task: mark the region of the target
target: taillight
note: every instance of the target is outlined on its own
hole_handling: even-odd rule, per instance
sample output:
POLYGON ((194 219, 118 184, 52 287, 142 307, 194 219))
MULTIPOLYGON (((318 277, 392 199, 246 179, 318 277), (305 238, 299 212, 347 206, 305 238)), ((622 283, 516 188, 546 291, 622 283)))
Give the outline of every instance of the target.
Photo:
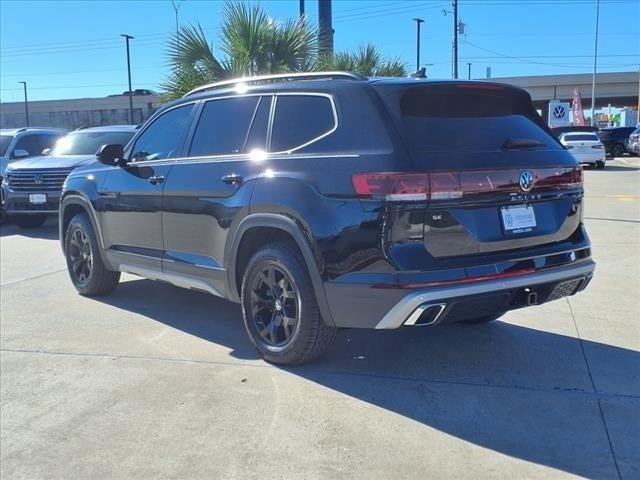
POLYGON ((571 145, 565 145, 564 148, 568 150, 575 148, 571 145))
POLYGON ((352 180, 357 196, 364 199, 376 199, 390 201, 442 201, 460 199, 464 197, 490 193, 523 193, 520 184, 520 175, 526 171, 532 174, 534 184, 529 188, 578 188, 582 186, 582 167, 552 167, 535 169, 478 170, 420 173, 383 172, 361 173, 353 175, 352 180))
POLYGON ((599 144, 595 144, 597 145, 592 145, 591 148, 594 149, 602 149, 604 148, 603 145, 599 144))
POLYGON ((391 172, 383 173, 363 173, 353 175, 352 179, 355 190, 358 196, 362 198, 381 199, 389 201, 423 201, 428 198, 429 188, 428 173, 401 173, 391 172))

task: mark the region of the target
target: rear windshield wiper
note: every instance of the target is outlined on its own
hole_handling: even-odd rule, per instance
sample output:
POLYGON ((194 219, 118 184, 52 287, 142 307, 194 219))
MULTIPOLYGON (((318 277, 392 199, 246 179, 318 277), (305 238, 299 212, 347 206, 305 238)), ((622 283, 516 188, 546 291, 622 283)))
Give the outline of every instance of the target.
POLYGON ((514 150, 534 148, 541 148, 546 147, 546 144, 537 140, 533 139, 519 139, 509 138, 502 144, 501 149, 504 150, 514 150))

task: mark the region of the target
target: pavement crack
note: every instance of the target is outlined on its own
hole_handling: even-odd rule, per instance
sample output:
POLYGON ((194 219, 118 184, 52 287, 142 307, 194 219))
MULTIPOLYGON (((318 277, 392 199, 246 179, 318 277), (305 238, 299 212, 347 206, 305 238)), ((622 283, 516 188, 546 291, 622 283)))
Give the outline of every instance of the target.
POLYGON ((272 365, 242 361, 228 361, 202 360, 168 357, 157 357, 151 356, 64 352, 43 350, 11 349, 2 348, 0 353, 16 353, 89 358, 120 360, 133 360, 162 362, 184 364, 195 364, 217 366, 258 368, 278 370, 300 376, 300 377, 313 380, 312 375, 336 375, 416 383, 428 383, 436 385, 448 385, 499 389, 528 392, 567 394, 584 396, 597 399, 602 398, 617 399, 640 400, 640 395, 603 392, 591 392, 576 388, 556 387, 537 387, 513 384, 505 384, 485 382, 476 382, 460 380, 452 380, 441 378, 417 377, 364 372, 311 368, 307 367, 297 368, 276 367, 272 365))
POLYGON ((0 284, 1 287, 6 287, 18 284, 24 282, 37 279, 66 271, 66 268, 65 268, 57 270, 48 272, 30 277, 17 280, 5 283, 0 284))
MULTIPOLYGON (((581 336, 575 315, 568 297, 565 298, 568 305, 575 329, 577 337, 590 380, 594 394, 598 395, 598 390, 597 390, 586 352, 584 347, 584 343, 581 336)), ((602 422, 604 428, 614 464, 617 472, 618 479, 622 480, 622 477, 617 459, 604 413, 602 407, 600 399, 596 395, 596 399, 602 422)))

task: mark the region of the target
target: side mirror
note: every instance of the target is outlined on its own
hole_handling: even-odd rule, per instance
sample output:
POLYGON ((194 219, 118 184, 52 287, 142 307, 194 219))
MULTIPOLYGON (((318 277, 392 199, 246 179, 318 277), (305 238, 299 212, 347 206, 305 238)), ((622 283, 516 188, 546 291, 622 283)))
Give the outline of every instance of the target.
POLYGON ((21 149, 15 149, 12 156, 15 159, 21 159, 29 157, 30 155, 28 151, 21 149))
POLYGON ((102 164, 114 166, 121 165, 123 161, 124 153, 124 146, 120 144, 111 144, 107 145, 104 145, 101 147, 96 155, 97 160, 102 164))
POLYGON ((46 156, 50 153, 51 149, 52 148, 46 148, 42 150, 41 154, 42 156, 46 156))

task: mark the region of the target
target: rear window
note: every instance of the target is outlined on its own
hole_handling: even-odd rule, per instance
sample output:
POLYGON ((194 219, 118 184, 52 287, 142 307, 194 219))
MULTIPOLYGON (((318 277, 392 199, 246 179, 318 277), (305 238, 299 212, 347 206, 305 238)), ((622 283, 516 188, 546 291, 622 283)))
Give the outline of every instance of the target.
POLYGON ((541 144, 549 148, 560 148, 555 138, 550 135, 525 92, 513 88, 480 84, 456 84, 452 85, 432 85, 408 88, 399 99, 400 131, 412 152, 461 151, 499 151, 508 139, 523 140, 541 144))
POLYGON ((562 137, 564 141, 598 141, 599 139, 597 135, 593 134, 567 134, 562 137))

